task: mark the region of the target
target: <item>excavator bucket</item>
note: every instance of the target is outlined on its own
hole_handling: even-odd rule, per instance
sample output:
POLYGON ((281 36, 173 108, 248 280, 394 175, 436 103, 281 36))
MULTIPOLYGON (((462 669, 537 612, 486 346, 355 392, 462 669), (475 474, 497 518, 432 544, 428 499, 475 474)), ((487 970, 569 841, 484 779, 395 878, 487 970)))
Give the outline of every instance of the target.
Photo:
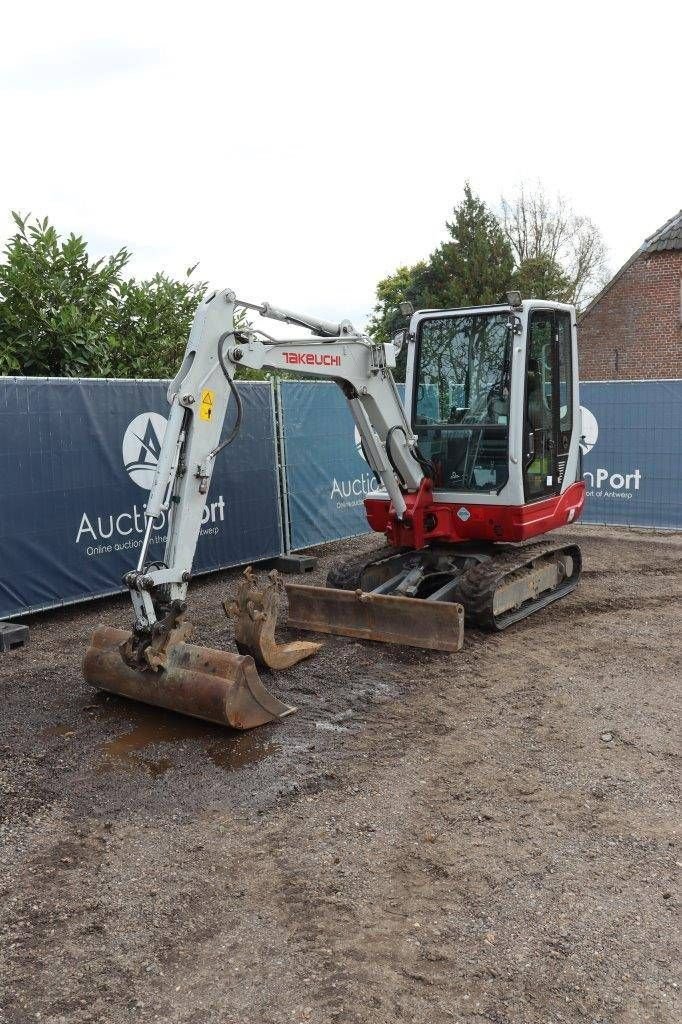
POLYGON ((273 570, 269 575, 266 584, 261 587, 254 576, 251 567, 247 567, 239 583, 236 602, 223 602, 225 613, 235 618, 235 642, 240 653, 251 655, 257 663, 273 670, 286 669, 319 651, 323 644, 309 641, 294 641, 278 645, 275 639, 279 598, 283 588, 279 574, 273 570))
POLYGON ((296 710, 269 693, 261 683, 253 659, 249 656, 202 647, 179 640, 168 644, 163 654, 163 666, 157 670, 136 668, 123 658, 130 644, 131 634, 120 629, 100 625, 94 632, 84 659, 83 670, 86 682, 103 690, 190 716, 244 730, 283 718, 296 710))
POLYGON ((462 605, 457 603, 345 590, 312 586, 287 584, 286 588, 289 604, 288 626, 314 631, 434 650, 453 652, 461 650, 463 643, 464 611, 462 605))

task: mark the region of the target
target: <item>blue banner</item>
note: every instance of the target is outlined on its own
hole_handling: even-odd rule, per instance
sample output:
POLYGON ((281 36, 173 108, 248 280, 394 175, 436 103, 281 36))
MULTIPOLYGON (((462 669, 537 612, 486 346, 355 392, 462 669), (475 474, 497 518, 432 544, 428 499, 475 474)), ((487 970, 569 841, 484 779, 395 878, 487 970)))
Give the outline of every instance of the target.
MULTIPOLYGON (((163 434, 167 409, 165 382, 12 378, 0 378, 0 618, 116 592, 124 572, 135 564, 142 537, 144 508, 163 434)), ((581 385, 585 437, 583 471, 588 490, 583 522, 682 529, 682 381, 588 382, 581 385)), ((289 380, 279 385, 291 546, 294 550, 367 532, 363 499, 375 484, 345 399, 335 384, 289 380)), ((239 384, 245 408, 244 423, 238 439, 218 458, 195 562, 197 573, 277 556, 283 550, 271 385, 265 383, 239 384)), ((152 557, 162 558, 166 531, 161 523, 153 538, 152 557)), ((225 429, 230 429, 235 411, 231 407, 225 429)))
POLYGON ((682 380, 588 382, 581 384, 580 398, 583 409, 583 473, 587 488, 587 498, 582 520, 586 523, 640 526, 667 529, 682 529, 682 380))
MULTIPOLYGON (((120 591, 123 572, 136 565, 144 527, 144 511, 166 423, 168 382, 15 378, 0 378, 0 618, 120 591)), ((194 566, 195 573, 274 557, 283 551, 272 391, 269 383, 239 383, 245 413, 241 432, 232 445, 219 455, 211 485, 194 566)), ((153 533, 149 560, 163 558, 166 533, 165 521, 153 533)), ((224 431, 231 429, 236 409, 231 403, 224 431)))
MULTIPOLYGON (((587 501, 582 520, 587 523, 642 526, 656 528, 682 528, 682 381, 587 382, 580 385, 586 435, 583 458, 583 470, 587 486, 587 501)), ((341 391, 333 384, 295 381, 281 383, 281 410, 284 441, 291 542, 292 550, 368 532, 362 499, 372 486, 373 476, 362 455, 353 421, 341 391)))
POLYGON ((285 455, 291 548, 296 550, 333 540, 346 538, 369 532, 363 502, 365 495, 375 486, 376 478, 362 455, 359 436, 345 398, 337 385, 325 382, 283 381, 280 385, 280 402, 285 455))

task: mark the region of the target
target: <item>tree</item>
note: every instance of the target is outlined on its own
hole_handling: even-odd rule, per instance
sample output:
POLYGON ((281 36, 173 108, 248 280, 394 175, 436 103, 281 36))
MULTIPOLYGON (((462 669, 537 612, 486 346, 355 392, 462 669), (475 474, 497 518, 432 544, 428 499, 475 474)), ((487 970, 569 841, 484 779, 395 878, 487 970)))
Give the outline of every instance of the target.
POLYGON ((515 270, 513 276, 513 286, 520 291, 522 296, 566 302, 572 301, 573 289, 572 282, 568 275, 557 262, 546 254, 524 260, 515 270))
POLYGON ((190 279, 196 267, 189 268, 184 279, 175 280, 162 273, 141 282, 123 275, 132 255, 124 247, 114 255, 91 262, 84 238, 71 234, 64 242, 46 218, 29 223, 29 218, 12 213, 18 231, 7 243, 0 269, 0 373, 55 376, 174 377, 180 364, 196 307, 205 289, 205 283, 190 279))
MULTIPOLYGON (((445 224, 450 237, 434 251, 427 261, 422 261, 411 267, 401 267, 393 274, 379 282, 377 289, 377 302, 368 328, 375 341, 388 342, 405 323, 397 307, 401 301, 410 300, 415 308, 445 308, 492 303, 504 300, 505 291, 512 285, 514 261, 511 247, 495 215, 474 193, 467 181, 462 202, 454 208, 452 221, 445 224)), ((398 377, 404 375, 404 350, 398 365, 398 377)))
POLYGON ((432 256, 438 286, 436 295, 446 301, 446 306, 482 305, 503 301, 513 270, 513 259, 511 249, 496 217, 483 201, 473 194, 468 181, 464 188, 464 200, 454 210, 454 221, 445 223, 453 240, 444 243, 432 256))
POLYGON ((111 365, 114 376, 136 378, 162 378, 173 377, 181 364, 196 308, 206 288, 206 283, 190 279, 197 267, 189 267, 184 280, 175 280, 159 272, 150 279, 139 282, 133 279, 122 283, 120 293, 121 299, 116 333, 111 340, 111 365))
POLYGON ((412 267, 401 266, 391 275, 378 282, 376 292, 378 300, 368 326, 369 332, 377 342, 384 343, 390 341, 395 334, 404 324, 404 318, 399 310, 399 302, 410 301, 415 308, 426 308, 427 304, 425 296, 425 281, 427 266, 426 262, 421 262, 412 267))
POLYGON ((503 197, 501 201, 502 227, 514 254, 517 270, 517 285, 526 296, 559 299, 583 306, 603 285, 606 278, 606 248, 598 227, 589 218, 576 214, 561 195, 551 201, 539 183, 533 192, 522 186, 516 198, 509 200, 503 197))
POLYGON ((33 375, 82 376, 101 373, 109 364, 110 339, 115 328, 120 300, 121 273, 131 256, 123 247, 115 255, 91 263, 84 240, 72 234, 63 242, 47 218, 28 224, 28 219, 12 213, 18 231, 8 242, 0 268, 0 372, 33 375))
MULTIPOLYGON (((410 301, 415 308, 455 308, 468 305, 481 305, 503 301, 509 288, 518 288, 524 298, 540 298, 584 304, 606 281, 605 246, 598 228, 589 218, 577 215, 560 196, 552 203, 539 185, 533 193, 523 188, 512 202, 503 198, 500 219, 475 195, 467 181, 462 202, 455 208, 453 220, 446 223, 449 236, 427 259, 412 266, 403 266, 377 284, 377 300, 368 329, 375 340, 386 343, 406 324, 399 310, 400 301, 410 301)), ((404 375, 405 350, 398 359, 397 377, 404 375)))

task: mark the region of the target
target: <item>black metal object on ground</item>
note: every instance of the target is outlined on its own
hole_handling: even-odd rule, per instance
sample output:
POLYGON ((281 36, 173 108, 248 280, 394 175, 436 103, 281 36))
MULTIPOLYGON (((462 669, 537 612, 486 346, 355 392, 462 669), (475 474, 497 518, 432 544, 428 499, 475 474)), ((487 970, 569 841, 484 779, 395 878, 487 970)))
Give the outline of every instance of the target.
POLYGON ((29 633, 29 628, 21 623, 5 622, 0 622, 0 652, 8 652, 23 647, 28 643, 29 633))
POLYGON ((291 554, 278 557, 274 562, 274 567, 281 573, 292 574, 296 574, 313 571, 317 565, 317 559, 312 556, 296 554, 291 554))

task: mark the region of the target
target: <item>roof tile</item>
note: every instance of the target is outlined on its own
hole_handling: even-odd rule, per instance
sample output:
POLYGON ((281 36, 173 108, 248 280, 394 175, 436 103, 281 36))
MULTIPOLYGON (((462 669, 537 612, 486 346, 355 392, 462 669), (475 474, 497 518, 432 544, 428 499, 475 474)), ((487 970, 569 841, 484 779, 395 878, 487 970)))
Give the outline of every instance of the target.
POLYGON ((672 217, 656 232, 645 241, 642 247, 643 251, 664 251, 682 249, 682 210, 672 217))

